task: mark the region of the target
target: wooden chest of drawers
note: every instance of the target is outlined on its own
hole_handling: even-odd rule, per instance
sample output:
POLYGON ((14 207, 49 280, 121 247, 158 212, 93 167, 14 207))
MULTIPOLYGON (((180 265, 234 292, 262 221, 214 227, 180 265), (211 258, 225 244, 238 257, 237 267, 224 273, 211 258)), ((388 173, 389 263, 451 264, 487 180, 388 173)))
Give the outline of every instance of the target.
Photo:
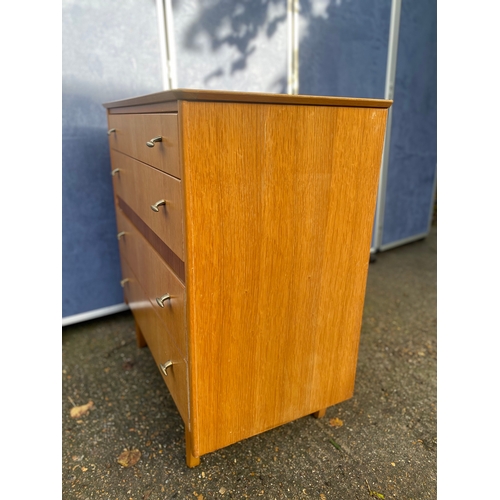
POLYGON ((135 316, 138 345, 148 345, 185 424, 187 465, 196 466, 202 455, 309 414, 322 415, 327 407, 352 397, 379 173, 387 113, 391 101, 380 100, 185 90, 174 90, 107 104, 112 171, 125 299, 135 316))

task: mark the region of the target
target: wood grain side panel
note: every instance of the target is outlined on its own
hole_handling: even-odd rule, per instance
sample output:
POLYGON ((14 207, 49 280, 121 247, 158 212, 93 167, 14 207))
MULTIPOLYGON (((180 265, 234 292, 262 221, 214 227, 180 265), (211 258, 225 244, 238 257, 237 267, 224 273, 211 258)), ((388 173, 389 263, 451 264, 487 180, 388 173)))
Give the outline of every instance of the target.
POLYGON ((134 274, 138 279, 150 303, 152 308, 165 324, 164 330, 171 336, 177 348, 185 359, 187 355, 187 348, 185 314, 185 303, 186 297, 185 288, 172 272, 162 261, 158 255, 121 211, 117 210, 117 221, 118 231, 126 233, 119 240, 120 255, 124 256, 134 274), (162 309, 155 300, 167 293, 171 294, 171 299, 164 302, 162 309))
POLYGON ((124 255, 121 255, 122 276, 128 279, 124 286, 125 294, 135 319, 147 341, 148 346, 158 367, 168 360, 172 360, 174 364, 168 370, 166 376, 159 370, 185 423, 187 428, 189 427, 187 368, 185 361, 166 332, 164 326, 152 306, 124 255))
POLYGON ((178 150, 178 136, 177 113, 149 114, 114 114, 108 113, 108 124, 110 129, 114 128, 117 130, 109 135, 110 148, 128 155, 180 179, 180 170, 178 150), (162 136, 162 142, 157 143, 151 148, 145 144, 157 136, 162 136))
POLYGON ((353 390, 378 179, 387 111, 379 109, 183 102, 179 116, 182 129, 186 215, 187 274, 190 362, 196 401, 193 438, 200 455, 350 398, 353 390))
POLYGON ((125 201, 134 211, 175 253, 180 259, 184 260, 183 211, 183 205, 181 181, 176 178, 162 172, 115 150, 111 150, 111 162, 113 171, 117 167, 120 171, 113 176, 114 193, 125 201), (158 207, 158 213, 152 210, 150 206, 161 200, 166 200, 166 204, 158 207))

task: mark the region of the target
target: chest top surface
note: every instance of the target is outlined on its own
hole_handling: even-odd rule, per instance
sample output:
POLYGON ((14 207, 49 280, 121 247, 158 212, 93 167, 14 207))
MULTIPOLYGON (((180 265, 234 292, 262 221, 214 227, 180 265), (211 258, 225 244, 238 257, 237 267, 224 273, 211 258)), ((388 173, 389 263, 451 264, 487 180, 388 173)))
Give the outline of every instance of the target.
POLYGON ((110 109, 128 106, 136 106, 171 102, 180 100, 189 101, 233 102, 244 103, 278 104, 356 107, 389 108, 392 104, 392 100, 378 99, 345 97, 323 96, 276 94, 270 93, 242 92, 214 90, 186 89, 175 89, 136 97, 104 103, 105 108, 110 109))

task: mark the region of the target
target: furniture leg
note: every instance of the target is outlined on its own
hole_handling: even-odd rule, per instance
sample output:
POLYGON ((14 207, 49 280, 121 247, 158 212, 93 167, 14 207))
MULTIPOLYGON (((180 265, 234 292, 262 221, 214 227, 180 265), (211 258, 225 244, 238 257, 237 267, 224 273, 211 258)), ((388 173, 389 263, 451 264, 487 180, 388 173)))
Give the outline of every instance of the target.
POLYGON ((147 343, 137 322, 135 320, 135 325, 136 341, 138 348, 142 348, 147 346, 147 343))
POLYGON ((313 413, 313 417, 318 418, 323 418, 325 416, 326 412, 326 408, 324 408, 318 411, 313 413))
POLYGON ((193 468, 199 465, 200 463, 200 457, 196 457, 192 455, 191 438, 191 432, 187 430, 187 426, 185 431, 186 453, 186 463, 188 467, 193 468))

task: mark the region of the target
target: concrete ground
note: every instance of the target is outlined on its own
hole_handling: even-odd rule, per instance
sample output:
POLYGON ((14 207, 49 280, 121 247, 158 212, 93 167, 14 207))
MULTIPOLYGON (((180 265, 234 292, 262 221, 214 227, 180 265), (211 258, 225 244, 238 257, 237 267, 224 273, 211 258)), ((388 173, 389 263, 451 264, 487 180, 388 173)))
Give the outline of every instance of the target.
POLYGON ((328 409, 323 420, 306 417, 202 457, 200 467, 188 469, 185 464, 183 423, 148 350, 136 348, 132 314, 128 312, 63 328, 62 417, 63 447, 63 499, 94 499, 129 500, 234 498, 295 499, 363 499, 376 498, 413 500, 432 499, 437 497, 436 474, 436 226, 427 239, 379 254, 375 263, 370 264, 354 398, 328 409), (116 461, 124 449, 141 451, 140 459, 134 466, 124 467, 116 461), (81 418, 71 418, 70 409, 93 400, 94 408, 81 418))

